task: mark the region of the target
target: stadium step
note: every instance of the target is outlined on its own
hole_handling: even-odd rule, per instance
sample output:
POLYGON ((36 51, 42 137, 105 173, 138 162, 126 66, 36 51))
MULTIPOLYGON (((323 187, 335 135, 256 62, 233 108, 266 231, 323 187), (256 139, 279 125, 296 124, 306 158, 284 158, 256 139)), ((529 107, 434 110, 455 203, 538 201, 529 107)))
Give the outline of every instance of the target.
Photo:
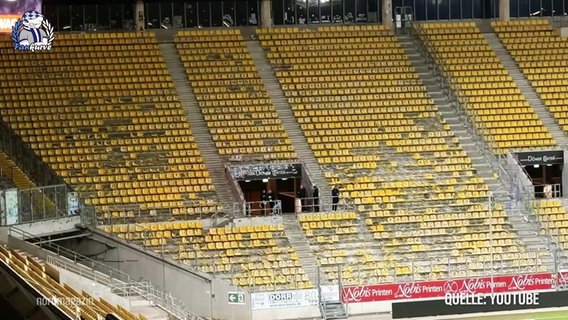
POLYGON ((564 133, 560 128, 544 104, 528 81, 523 75, 518 66, 499 39, 495 33, 485 33, 484 36, 490 46, 513 79, 515 83, 527 100, 545 126, 556 141, 559 146, 563 146, 568 145, 568 139, 564 133))
POLYGON ((451 104, 446 95, 443 91, 440 82, 434 77, 422 56, 414 54, 419 50, 413 39, 404 35, 399 35, 399 40, 403 45, 403 47, 413 66, 417 71, 422 70, 426 72, 419 72, 419 76, 427 91, 430 96, 434 101, 440 114, 458 139, 463 149, 472 161, 472 165, 478 175, 484 179, 488 185, 489 189, 493 191, 502 186, 501 184, 495 177, 495 173, 491 165, 488 161, 490 152, 486 145, 480 137, 473 136, 470 129, 471 125, 465 115, 459 113, 457 108, 451 104), (479 152, 483 149, 483 153, 479 152))
MULTIPOLYGON (((539 262, 549 268, 554 265, 547 245, 535 230, 535 226, 530 224, 519 211, 514 209, 508 191, 513 190, 507 181, 498 178, 499 159, 494 156, 481 137, 477 136, 467 115, 453 102, 448 100, 440 85, 429 76, 424 73, 420 73, 420 77, 425 85, 430 95, 436 103, 440 114, 459 140, 463 149, 472 161, 472 166, 476 171, 477 175, 483 178, 488 186, 489 190, 493 192, 495 201, 503 203, 512 229, 516 231, 523 245, 526 249, 540 254, 539 262)), ((422 58, 418 58, 414 55, 410 59, 416 70, 427 70, 426 62, 422 58)), ((403 46, 407 53, 411 53, 417 50, 416 46, 403 46)), ((407 37, 399 37, 401 42, 409 43, 414 40, 407 37)))
POLYGON ((297 121, 277 79, 270 63, 259 41, 252 40, 246 42, 247 46, 261 78, 271 99, 277 113, 287 133, 296 152, 309 173, 313 183, 318 186, 321 195, 331 195, 331 189, 297 121))
POLYGON ((283 215, 284 230, 291 246, 293 247, 304 270, 308 276, 312 284, 317 284, 317 261, 310 247, 308 240, 299 223, 295 215, 283 215))
MULTIPOLYGON (((96 278, 94 270, 87 270, 87 267, 81 266, 72 261, 62 257, 57 257, 52 259, 55 264, 48 263, 19 249, 14 249, 11 251, 23 258, 33 260, 39 266, 45 268, 48 264, 50 269, 57 271, 58 282, 62 285, 66 285, 78 292, 84 291, 96 299, 102 298, 108 303, 115 306, 119 306, 133 314, 142 314, 146 319, 157 320, 166 320, 169 318, 167 312, 158 307, 152 302, 142 297, 131 292, 119 294, 101 278, 96 278), (95 280, 92 284, 88 283, 90 279, 95 280), (79 272, 75 271, 82 270, 79 272)), ((76 297, 61 292, 70 299, 76 299, 76 297)), ((49 275, 54 275, 52 270, 49 275)), ((109 281, 110 285, 114 282, 109 281)), ((121 291, 125 291, 123 287, 121 291)))
POLYGON ((233 205, 236 201, 226 182, 224 164, 220 158, 202 114, 200 111, 198 104, 174 43, 161 43, 159 46, 179 97, 181 105, 185 111, 193 136, 194 136, 204 162, 208 170, 217 194, 218 198, 224 209, 225 214, 232 213, 233 205))
POLYGON ((330 301, 323 301, 321 307, 321 308, 323 319, 327 320, 340 319, 348 319, 348 315, 347 314, 344 306, 341 302, 337 301, 334 302, 330 301))

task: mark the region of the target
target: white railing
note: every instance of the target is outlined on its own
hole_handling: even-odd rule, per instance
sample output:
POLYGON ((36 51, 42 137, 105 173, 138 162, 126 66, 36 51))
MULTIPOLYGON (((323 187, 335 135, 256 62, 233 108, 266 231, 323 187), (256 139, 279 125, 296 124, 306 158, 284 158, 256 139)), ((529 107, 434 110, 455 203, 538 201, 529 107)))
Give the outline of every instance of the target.
MULTIPOLYGON (((457 261, 457 257, 440 257, 413 261, 399 260, 392 260, 387 268, 388 270, 388 275, 384 276, 380 270, 376 270, 374 274, 370 274, 365 265, 356 262, 336 265, 338 276, 338 281, 342 286, 361 285, 369 284, 370 277, 383 278, 387 280, 383 283, 396 283, 422 281, 431 281, 440 280, 440 277, 433 275, 434 270, 439 270, 443 267, 448 275, 442 279, 470 278, 484 276, 525 274, 543 272, 540 268, 542 264, 539 253, 529 253, 527 258, 535 260, 533 264, 521 265, 513 266, 513 260, 504 259, 502 254, 494 252, 491 256, 491 260, 487 261, 475 260, 468 257, 463 261, 457 261), (409 267, 409 274, 397 275, 396 270, 400 267, 409 267), (478 263, 484 266, 474 271, 468 269, 474 263, 478 263), (343 279, 342 273, 348 269, 351 275, 351 279, 343 279)), ((320 275, 320 285, 330 284, 325 275, 320 275)), ((330 264, 326 267, 333 267, 330 264)))
MULTIPOLYGON (((150 283, 145 281, 141 282, 133 280, 128 274, 110 267, 100 262, 58 245, 52 242, 45 242, 41 241, 37 244, 29 243, 55 253, 62 257, 47 256, 46 262, 52 264, 57 267, 77 274, 81 276, 106 286, 115 292, 119 292, 128 297, 133 296, 139 296, 159 307, 178 319, 185 320, 204 320, 203 318, 186 310, 184 303, 178 299, 173 297, 170 292, 164 292, 150 283)), ((9 232, 22 236, 22 240, 41 240, 41 238, 15 227, 10 227, 9 232)))
POLYGON ((466 130, 472 138, 478 152, 485 159, 487 163, 491 164, 492 168, 497 171, 499 179, 503 185, 509 185, 510 182, 503 176, 507 174, 503 168, 500 156, 495 156, 483 138, 483 136, 479 131, 474 122, 476 115, 470 115, 465 106, 468 102, 466 96, 465 98, 459 88, 459 84, 456 84, 450 73, 448 72, 449 68, 444 63, 441 59, 437 59, 438 53, 435 46, 430 44, 427 39, 422 38, 423 33, 421 25, 418 23, 412 24, 416 27, 414 38, 419 47, 420 52, 425 59, 430 69, 432 69, 436 77, 443 92, 454 109, 459 118, 465 125, 466 130))

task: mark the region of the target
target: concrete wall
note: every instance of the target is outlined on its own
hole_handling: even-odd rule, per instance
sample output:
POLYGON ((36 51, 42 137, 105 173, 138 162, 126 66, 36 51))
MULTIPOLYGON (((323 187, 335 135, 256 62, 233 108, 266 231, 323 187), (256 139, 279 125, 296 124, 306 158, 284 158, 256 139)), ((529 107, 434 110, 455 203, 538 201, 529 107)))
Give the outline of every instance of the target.
POLYGON ((273 225, 278 224, 283 224, 283 218, 280 216, 268 216, 266 217, 247 217, 234 219, 231 225, 235 227, 248 226, 268 225, 273 224, 273 225))
POLYGON ((8 242, 9 227, 5 227, 7 226, 3 227, 0 227, 0 244, 7 244, 8 242))
POLYGON ((392 302, 386 301, 380 302, 355 303, 346 304, 346 309, 349 315, 367 314, 374 313, 390 313, 392 309, 392 302))
POLYGON ((106 301, 110 303, 115 305, 119 305, 125 309, 130 310, 130 305, 128 299, 117 295, 111 292, 111 288, 96 282, 90 279, 66 270, 57 268, 59 272, 60 278, 60 282, 67 284, 77 291, 81 292, 82 291, 86 292, 94 298, 96 299, 102 297, 106 301))
MULTIPOLYGON (((392 303, 395 301, 381 301, 379 302, 352 303, 346 304, 346 308, 349 315, 363 315, 383 313, 392 313, 392 303)), ((398 300, 395 302, 406 302, 419 301, 434 300, 438 300, 441 298, 433 298, 431 299, 414 299, 398 300)))
MULTIPOLYGON (((129 274, 133 280, 146 280, 163 290, 170 293, 185 304, 187 310, 205 317, 223 319, 240 320, 259 319, 291 319, 320 317, 319 306, 289 308, 269 309, 251 311, 251 297, 249 293, 229 283, 192 270, 169 259, 164 259, 156 254, 147 252, 142 248, 137 247, 109 235, 95 230, 90 238, 77 238, 59 241, 58 244, 99 261, 113 268, 129 274), (243 292, 245 296, 245 304, 228 304, 228 292, 243 292)), ((58 256, 53 253, 17 238, 9 236, 8 243, 10 247, 22 250, 32 255, 44 260, 49 256, 58 256)), ((86 278, 82 281, 79 276, 62 273, 62 279, 69 281, 72 286, 88 292, 92 292, 100 289, 93 281, 86 278)), ((264 218, 248 218, 237 222, 238 225, 255 225, 269 223, 275 223, 280 217, 268 217, 264 218)), ((113 303, 122 304, 121 301, 110 299, 113 303)))
POLYGON ((254 310, 252 318, 254 320, 264 320, 269 319, 273 320, 296 319, 317 318, 321 318, 321 314, 318 306, 310 306, 308 307, 300 307, 272 309, 258 310, 254 310))
POLYGON ((250 296, 245 292, 245 305, 228 304, 228 292, 241 291, 228 283, 194 271, 169 259, 165 259, 157 254, 148 252, 102 232, 94 231, 89 243, 84 243, 74 248, 81 253, 87 255, 84 249, 99 247, 105 247, 104 251, 96 259, 112 267, 128 274, 135 280, 146 280, 184 302, 188 310, 202 316, 227 319, 251 319, 250 304, 250 296))
MULTIPOLYGON (((22 230, 30 234, 38 236, 52 235, 75 231, 77 230, 76 225, 81 223, 81 216, 73 216, 69 217, 62 218, 45 220, 27 223, 12 225, 12 227, 22 230)), ((11 233, 17 237, 22 237, 16 232, 11 233)))
POLYGON ((18 249, 23 251, 33 256, 45 261, 48 255, 56 256, 56 254, 52 253, 37 246, 12 235, 9 234, 7 244, 12 249, 18 249))

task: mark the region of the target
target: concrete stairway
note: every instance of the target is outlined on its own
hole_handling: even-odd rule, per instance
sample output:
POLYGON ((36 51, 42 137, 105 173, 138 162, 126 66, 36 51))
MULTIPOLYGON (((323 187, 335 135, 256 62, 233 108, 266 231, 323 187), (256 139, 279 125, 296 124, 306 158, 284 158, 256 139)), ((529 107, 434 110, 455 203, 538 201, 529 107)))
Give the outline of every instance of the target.
POLYGON ((472 161, 472 166, 476 171, 478 176, 482 177, 488 185, 489 190, 495 191, 502 186, 501 182, 494 176, 495 171, 482 153, 488 154, 490 152, 481 137, 473 137, 467 129, 467 124, 464 123, 463 114, 461 118, 456 109, 452 106, 447 97, 442 90, 432 71, 428 67, 424 59, 420 54, 416 44, 413 39, 405 35, 397 36, 401 44, 413 66, 416 70, 429 95, 434 101, 444 122, 449 125, 451 130, 459 140, 462 147, 468 156, 472 161))
POLYGON ((159 46, 179 97, 181 105, 185 111, 192 132, 202 156, 208 170, 220 202, 223 206, 225 214, 232 212, 233 204, 237 201, 233 196, 229 188, 226 180, 224 164, 219 156, 197 101, 178 53, 174 43, 161 43, 159 46))
POLYGON ((534 89, 528 81, 498 37, 495 33, 485 33, 484 36, 487 41, 520 90, 543 123, 556 141, 559 146, 564 146, 568 145, 568 139, 566 135, 543 103, 534 89))
MULTIPOLYGON (((121 306, 135 315, 141 314, 149 320, 167 320, 170 318, 168 313, 150 301, 138 295, 127 295, 116 293, 109 287, 104 284, 100 281, 92 281, 88 276, 80 275, 60 266, 49 265, 58 269, 59 280, 61 284, 66 284, 78 292, 85 292, 95 299, 102 298, 108 303, 115 306, 121 306)), ((15 251, 22 257, 32 259, 39 265, 45 267, 47 263, 23 251, 16 249, 15 251)), ((86 299, 80 302, 88 306, 92 302, 86 299)), ((71 303, 73 297, 69 297, 69 302, 61 301, 64 303, 71 303)))
POLYGON ((511 201, 505 202, 505 206, 508 220, 511 225, 513 230, 515 230, 518 236, 524 244, 527 251, 533 253, 539 254, 540 263, 539 264, 547 267, 549 271, 554 270, 554 260, 552 256, 549 240, 546 236, 540 235, 539 231, 538 218, 531 212, 522 212, 527 209, 517 207, 511 201))
POLYGON ((291 214, 283 215, 283 220, 284 230, 291 246, 295 249, 298 259, 313 285, 317 285, 317 261, 311 249, 309 242, 298 221, 295 215, 291 214))
POLYGON ((343 304, 342 303, 338 301, 334 302, 328 301, 324 301, 321 306, 321 310, 322 314, 324 320, 343 319, 348 319, 348 316, 345 309, 343 304))
POLYGON ((399 36, 399 40, 409 59, 418 73, 430 96, 436 104, 443 120, 449 125, 466 153, 472 159, 472 166, 478 175, 484 179, 496 202, 503 203, 512 227, 517 233, 519 237, 529 251, 543 253, 542 263, 552 268, 553 260, 546 244, 536 231, 536 225, 529 223, 525 217, 526 213, 515 207, 507 191, 512 189, 494 176, 495 172, 494 166, 498 164, 487 161, 492 158, 488 148, 480 136, 472 136, 472 130, 467 129, 469 118, 464 114, 459 114, 458 110, 449 102, 447 97, 440 87, 436 79, 418 50, 417 45, 410 37, 404 36, 399 36), (482 153, 487 154, 485 158, 482 153))
POLYGON ((258 71, 279 117, 298 156, 305 166, 311 177, 313 183, 317 185, 320 191, 320 197, 326 199, 331 193, 331 189, 302 131, 297 121, 277 79, 270 63, 259 41, 250 40, 246 42, 251 56, 255 63, 258 71))

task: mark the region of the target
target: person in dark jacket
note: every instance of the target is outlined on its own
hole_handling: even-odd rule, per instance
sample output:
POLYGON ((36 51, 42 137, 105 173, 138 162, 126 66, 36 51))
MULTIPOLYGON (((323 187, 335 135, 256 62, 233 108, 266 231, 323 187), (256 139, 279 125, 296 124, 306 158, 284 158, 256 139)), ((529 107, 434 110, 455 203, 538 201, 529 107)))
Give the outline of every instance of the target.
POLYGON ((262 192, 260 202, 260 213, 261 215, 265 215, 265 211, 268 204, 268 196, 266 190, 262 190, 262 192))
POLYGON ((337 208, 339 202, 339 198, 340 192, 337 186, 334 186, 331 193, 332 195, 332 210, 336 212, 337 208))
POLYGON ((313 187, 312 195, 313 201, 313 211, 315 212, 319 212, 319 190, 315 184, 313 187))
POLYGON ((307 194, 306 190, 302 184, 297 192, 297 199, 298 197, 301 201, 301 212, 305 212, 307 211, 306 200, 307 194))
POLYGON ((270 213, 272 213, 275 204, 275 200, 276 200, 271 190, 268 190, 267 197, 268 208, 270 209, 270 213))

